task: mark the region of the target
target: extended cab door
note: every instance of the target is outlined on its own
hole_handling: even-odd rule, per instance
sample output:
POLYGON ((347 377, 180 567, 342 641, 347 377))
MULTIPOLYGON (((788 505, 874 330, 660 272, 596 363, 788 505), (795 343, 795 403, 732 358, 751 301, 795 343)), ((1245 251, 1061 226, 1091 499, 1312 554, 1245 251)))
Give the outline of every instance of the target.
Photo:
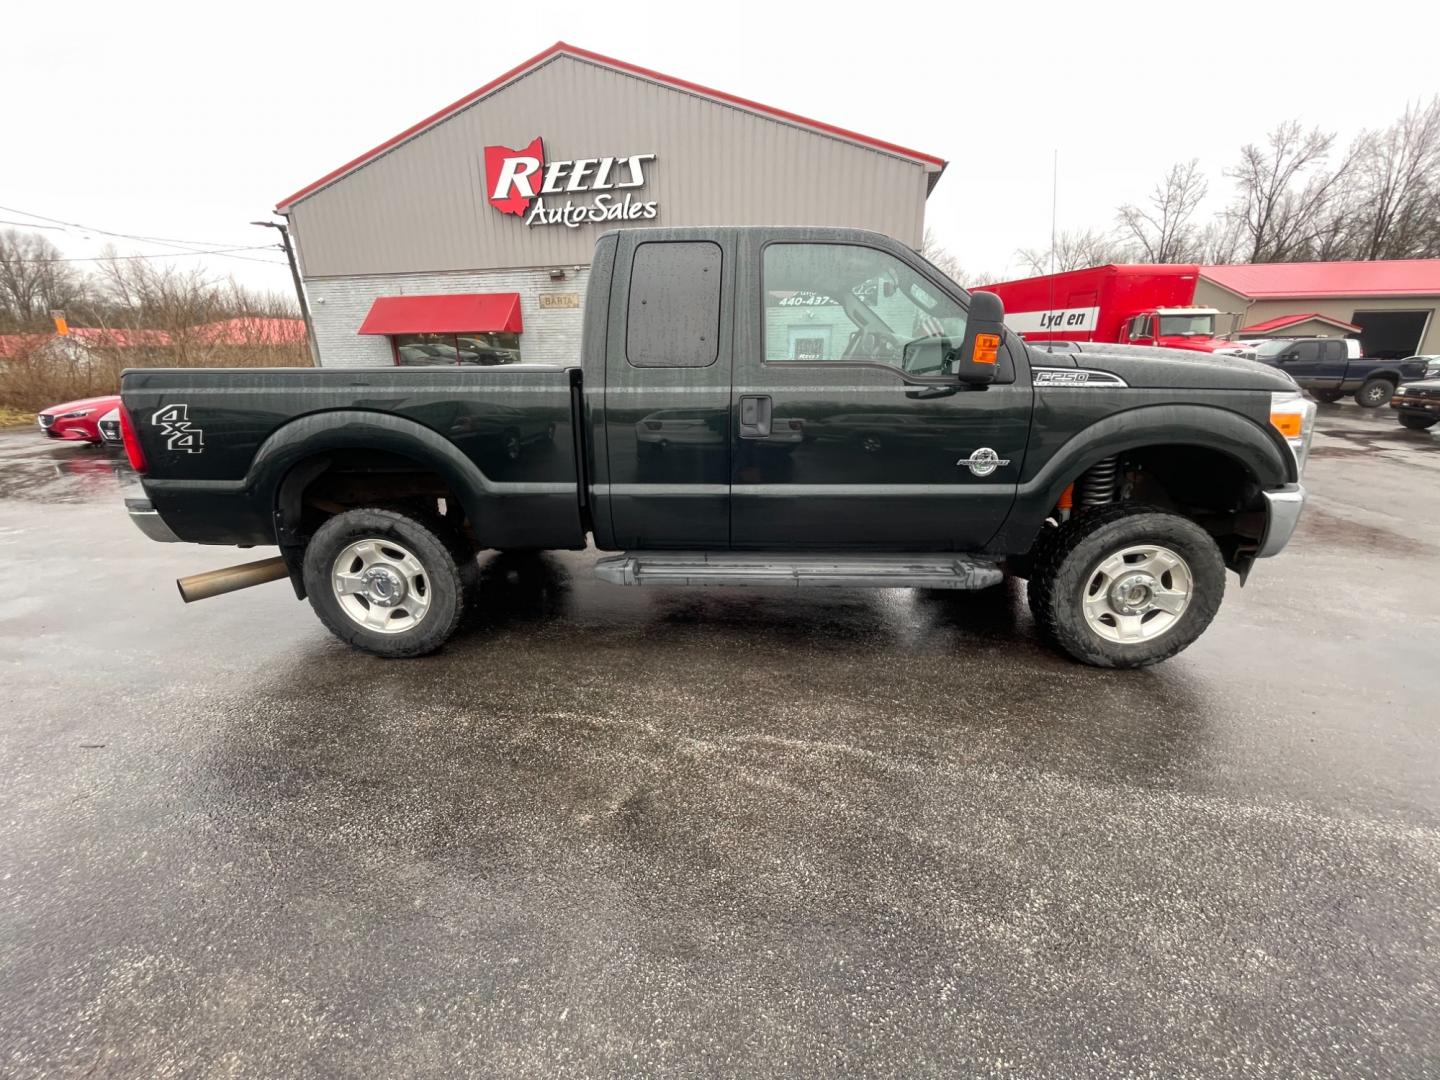
POLYGON ((693 231, 668 239, 663 232, 623 233, 619 236, 606 332, 604 435, 607 481, 596 485, 597 506, 608 506, 614 546, 625 548, 680 548, 723 549, 729 545, 730 411, 734 232, 716 229, 713 238, 696 239, 693 231))
POLYGON ((1344 374, 1345 366, 1343 354, 1338 365, 1327 372, 1323 354, 1323 342, 1316 340, 1299 340, 1294 342, 1280 355, 1279 367, 1294 378, 1307 386, 1322 388, 1333 385, 1338 385, 1344 374))
POLYGON ((732 433, 731 535, 735 548, 970 550, 981 548, 1001 526, 1013 502, 1026 444, 1031 406, 1030 372, 1003 348, 998 382, 982 389, 959 389, 938 370, 920 370, 918 364, 937 361, 939 349, 905 351, 908 342, 943 337, 958 345, 964 336, 968 296, 902 246, 879 238, 800 241, 756 231, 743 234, 740 257, 732 433))

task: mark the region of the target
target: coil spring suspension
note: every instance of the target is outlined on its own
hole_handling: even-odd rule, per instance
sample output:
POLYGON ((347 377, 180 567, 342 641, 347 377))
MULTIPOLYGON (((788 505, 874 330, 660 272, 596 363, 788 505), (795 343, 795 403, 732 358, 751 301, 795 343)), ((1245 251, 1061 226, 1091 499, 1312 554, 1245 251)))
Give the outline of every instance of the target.
POLYGON ((1115 501, 1119 476, 1119 461, 1117 456, 1111 456, 1098 462, 1085 472, 1076 483, 1075 492, 1075 502, 1079 507, 1094 507, 1108 504, 1115 501))

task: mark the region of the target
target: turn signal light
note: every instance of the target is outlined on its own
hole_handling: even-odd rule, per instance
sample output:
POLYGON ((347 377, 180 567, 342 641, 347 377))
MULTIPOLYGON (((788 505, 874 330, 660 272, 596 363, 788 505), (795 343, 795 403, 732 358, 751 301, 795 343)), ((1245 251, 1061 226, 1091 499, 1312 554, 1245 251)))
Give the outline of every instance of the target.
POLYGON ((974 363, 993 365, 997 363, 998 354, 1001 338, 998 334, 981 333, 976 335, 974 345, 972 359, 974 363))
POLYGON ((1299 413, 1287 412, 1272 412, 1270 418, 1272 425, 1287 439, 1297 438, 1301 437, 1303 426, 1303 417, 1299 413))

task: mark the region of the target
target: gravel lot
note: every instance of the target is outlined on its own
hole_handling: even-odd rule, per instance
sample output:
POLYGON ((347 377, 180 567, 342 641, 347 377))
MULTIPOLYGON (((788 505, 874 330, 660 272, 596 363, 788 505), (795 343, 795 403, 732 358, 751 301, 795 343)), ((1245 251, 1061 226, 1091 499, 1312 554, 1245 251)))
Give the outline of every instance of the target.
POLYGON ((1403 432, 1390 413, 1324 405, 1308 480, 1314 496, 1292 548, 1230 594, 1206 637, 1169 664, 1130 674, 1081 668, 1037 645, 1018 589, 939 598, 907 592, 616 589, 591 581, 592 553, 486 563, 485 607, 444 653, 420 661, 382 662, 340 646, 282 583, 184 607, 172 578, 242 559, 230 550, 151 544, 126 522, 112 465, 95 449, 47 443, 31 430, 0 433, 0 1074, 6 1077, 824 1075, 1169 1076, 1436 1076, 1440 1056, 1440 434, 1403 432))

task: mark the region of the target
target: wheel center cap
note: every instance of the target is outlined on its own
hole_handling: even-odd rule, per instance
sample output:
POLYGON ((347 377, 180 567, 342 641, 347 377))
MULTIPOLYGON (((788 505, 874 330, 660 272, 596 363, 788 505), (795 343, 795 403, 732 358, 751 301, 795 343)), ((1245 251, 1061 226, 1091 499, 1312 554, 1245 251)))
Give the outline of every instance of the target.
POLYGON ((1154 580, 1150 575, 1142 573, 1132 573, 1118 578, 1109 588, 1109 601, 1111 606, 1118 614, 1125 615, 1141 614, 1149 610, 1152 605, 1154 590, 1154 580))
POLYGON ((372 566, 364 572, 363 577, 366 587, 365 595, 369 602, 384 607, 390 607, 398 604, 405 598, 407 591, 404 579, 391 568, 383 566, 372 566))

